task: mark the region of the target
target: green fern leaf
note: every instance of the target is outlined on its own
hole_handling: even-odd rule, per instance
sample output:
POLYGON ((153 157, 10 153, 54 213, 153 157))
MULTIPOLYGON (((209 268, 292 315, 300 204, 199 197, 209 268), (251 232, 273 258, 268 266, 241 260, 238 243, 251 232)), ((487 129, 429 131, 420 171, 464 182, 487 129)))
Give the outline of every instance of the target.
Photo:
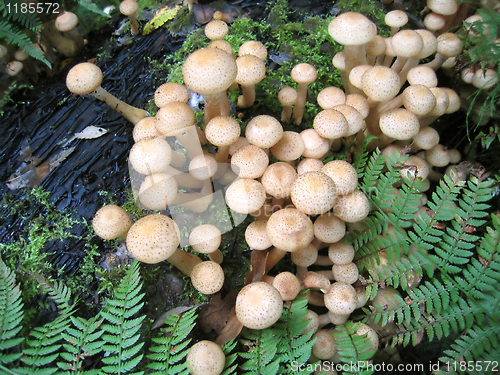
POLYGON ((196 309, 193 308, 181 314, 170 314, 165 320, 166 326, 161 329, 162 336, 151 339, 156 344, 148 349, 151 354, 146 355, 152 362, 148 364, 148 368, 156 371, 155 374, 188 374, 187 364, 185 358, 189 350, 188 346, 191 341, 188 337, 194 327, 197 316, 196 309))
POLYGON ((110 15, 104 12, 93 2, 89 0, 77 0, 78 4, 85 8, 86 9, 92 12, 108 18, 111 17, 110 15))
MULTIPOLYGON (((115 291, 114 297, 106 302, 100 314, 105 321, 101 327, 105 332, 102 336, 104 343, 101 349, 106 352, 106 356, 101 361, 106 365, 101 368, 104 374, 131 374, 142 359, 143 355, 139 353, 144 344, 143 342, 137 343, 140 338, 139 330, 143 321, 145 316, 132 319, 133 316, 139 312, 144 303, 140 302, 145 294, 139 293, 142 285, 139 273, 139 262, 134 261, 128 270, 125 276, 119 286, 115 291)), ((136 374, 141 374, 144 372, 137 372, 136 374)))

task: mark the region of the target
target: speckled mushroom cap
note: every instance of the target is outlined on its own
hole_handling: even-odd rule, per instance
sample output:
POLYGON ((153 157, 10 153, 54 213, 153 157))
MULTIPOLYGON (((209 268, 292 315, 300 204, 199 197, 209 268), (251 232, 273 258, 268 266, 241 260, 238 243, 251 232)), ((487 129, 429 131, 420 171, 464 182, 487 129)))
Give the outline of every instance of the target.
POLYGON ((67 87, 73 94, 82 95, 90 94, 95 90, 101 85, 103 79, 103 75, 101 69, 94 64, 85 62, 75 65, 68 73, 66 79, 66 83, 67 87))
POLYGON ((372 351, 376 352, 379 346, 379 338, 377 332, 372 328, 366 324, 364 323, 360 323, 359 327, 355 333, 355 335, 359 336, 363 336, 366 335, 366 339, 370 342, 370 346, 366 349, 366 353, 372 351))
POLYGON ((236 82, 243 86, 247 86, 254 85, 260 82, 265 76, 266 71, 264 62, 255 55, 248 54, 248 55, 239 56, 236 60, 237 68, 238 71, 236 76, 235 81, 236 82))
POLYGON ((337 347, 333 335, 332 336, 333 330, 320 329, 313 335, 312 339, 316 340, 314 344, 312 349, 312 353, 315 357, 320 359, 325 360, 332 358, 337 352, 337 347))
POLYGON ((430 31, 426 29, 418 29, 414 31, 416 32, 422 37, 423 43, 424 44, 422 50, 419 55, 419 59, 423 59, 430 56, 431 55, 436 52, 437 48, 437 40, 433 33, 430 31))
POLYGON ((329 311, 338 314, 349 314, 353 312, 356 308, 356 292, 353 286, 349 284, 342 282, 333 282, 329 290, 324 297, 324 302, 329 311))
POLYGON ((286 86, 279 91, 278 95, 278 99, 280 103, 284 106, 291 106, 295 104, 297 100, 298 96, 297 90, 292 87, 288 86, 286 86))
POLYGON ((377 34, 377 29, 375 24, 362 14, 354 12, 346 12, 336 17, 329 23, 328 30, 331 37, 338 43, 344 45, 360 45, 365 44, 372 40, 377 34))
POLYGON ((189 242, 191 247, 196 251, 200 253, 208 254, 213 252, 218 249, 221 243, 221 232, 218 228, 213 225, 209 224, 203 224, 198 226, 193 229, 189 236, 189 242))
POLYGON ((349 129, 348 123, 344 115, 340 112, 336 110, 332 109, 327 109, 319 112, 314 118, 313 123, 313 127, 320 136, 324 138, 331 139, 337 139, 341 138, 346 135, 346 134, 349 129))
POLYGON ((231 55, 233 55, 233 49, 232 45, 228 42, 224 40, 218 39, 220 40, 214 40, 210 42, 207 46, 207 48, 217 48, 231 55))
POLYGON ((344 264, 348 264, 352 262, 354 258, 355 254, 355 250, 352 244, 344 243, 344 241, 340 241, 333 243, 329 246, 328 255, 331 261, 335 264, 343 265, 344 264))
POLYGON ((291 73, 291 78, 296 82, 300 84, 308 84, 314 82, 317 78, 317 72, 315 68, 311 64, 305 63, 300 63, 292 68, 291 73))
POLYGON ((328 140, 322 137, 313 129, 304 129, 300 134, 303 141, 305 147, 302 156, 308 158, 312 158, 319 159, 326 155, 330 148, 330 145, 328 140))
POLYGON ((437 39, 438 44, 437 45, 437 52, 444 56, 448 58, 457 56, 461 53, 463 45, 461 39, 454 33, 445 33, 438 36, 437 39))
POLYGON ((352 284, 357 281, 359 276, 359 272, 357 267, 355 263, 352 262, 347 264, 343 265, 334 264, 332 267, 332 271, 334 280, 344 282, 348 284, 352 284))
POLYGON ((283 308, 283 301, 279 292, 271 285, 264 282, 254 282, 243 287, 237 296, 235 308, 237 319, 246 327, 253 329, 264 329, 269 327, 278 321, 281 316, 283 308))
POLYGON ((70 31, 75 28, 78 24, 78 19, 77 15, 71 12, 65 11, 56 18, 55 22, 55 26, 58 30, 62 32, 66 32, 70 31))
POLYGON ((189 166, 189 174, 198 180, 207 180, 215 175, 218 168, 218 165, 215 159, 211 154, 206 153, 202 153, 197 155, 190 161, 189 166))
POLYGON ((300 134, 292 131, 284 131, 282 137, 270 150, 272 155, 281 161, 293 161, 301 156, 305 148, 304 143, 300 134))
POLYGON ((346 230, 345 222, 340 219, 330 212, 328 212, 319 216, 314 222, 314 234, 317 239, 323 242, 328 243, 333 243, 339 241, 345 236, 346 230))
POLYGON ((155 128, 163 135, 174 135, 183 129, 192 125, 194 125, 195 121, 194 112, 186 103, 180 102, 170 102, 158 110, 155 117, 155 128))
POLYGON ((224 38, 227 34, 229 30, 227 23, 221 20, 212 20, 206 24, 204 28, 204 32, 207 38, 211 40, 220 40, 224 38))
POLYGON ((178 187, 175 179, 171 176, 165 173, 153 173, 153 174, 146 176, 140 187, 138 196, 141 204, 146 208, 152 210, 163 210, 172 203, 176 196, 178 187))
POLYGON ((185 86, 179 83, 172 82, 168 82, 161 85, 155 90, 154 97, 154 101, 156 106, 160 108, 171 102, 179 102, 186 103, 189 99, 189 94, 185 86))
POLYGON ((407 78, 408 82, 411 85, 422 84, 429 88, 436 87, 438 82, 436 74, 434 70, 429 67, 423 66, 417 66, 412 68, 408 71, 407 78))
POLYGON ((229 116, 216 116, 209 121, 205 127, 205 135, 208 141, 212 144, 218 147, 226 146, 230 146, 239 139, 241 132, 241 128, 237 121, 233 118, 229 116))
POLYGON ((200 292, 207 295, 214 294, 221 290, 224 283, 224 272, 222 268, 218 263, 211 261, 204 261, 195 265, 192 270, 190 276, 193 287, 200 292))
POLYGON ((145 138, 135 143, 129 153, 129 161, 133 168, 139 173, 146 175, 153 173, 162 172, 168 167, 171 161, 171 149, 167 141, 160 137, 155 138, 145 138))
POLYGON ((360 221, 367 217, 370 209, 370 205, 368 199, 363 192, 359 190, 355 190, 355 191, 347 195, 343 196, 339 196, 336 203, 333 208, 335 215, 339 217, 343 221, 351 223, 360 221))
POLYGON ((314 264, 318 257, 318 251, 314 245, 310 244, 304 248, 298 250, 291 253, 291 258, 292 262, 298 266, 303 267, 308 267, 314 264))
POLYGON ((324 164, 321 160, 313 158, 306 158, 301 160, 297 166, 297 171, 298 175, 301 175, 308 172, 315 171, 321 171, 322 168, 324 164))
POLYGON ((292 185, 298 176, 296 171, 290 164, 283 162, 277 162, 269 165, 262 176, 261 181, 265 189, 267 194, 277 198, 284 198, 290 196, 292 185))
POLYGON ((125 0, 120 3, 119 9, 122 14, 128 16, 133 14, 136 13, 139 8, 139 7, 138 3, 134 0, 125 0))
POLYGON ((309 215, 322 214, 330 210, 334 205, 337 199, 337 192, 334 181, 325 174, 321 172, 308 172, 299 176, 292 185, 290 197, 296 208, 302 212, 309 215))
POLYGON ((337 194, 340 196, 349 194, 355 190, 358 184, 358 176, 355 169, 352 165, 345 161, 341 160, 332 160, 323 166, 320 172, 324 173, 332 179, 335 184, 337 190, 337 194))
POLYGON ((382 101, 389 100, 396 96, 400 88, 400 79, 398 74, 390 68, 385 66, 374 66, 366 71, 361 78, 363 92, 371 99, 375 101, 382 101))
POLYGON ((134 223, 128 232, 126 240, 126 245, 128 250, 133 257, 142 262, 151 264, 158 263, 167 259, 173 254, 179 245, 180 240, 180 236, 178 228, 174 221, 166 215, 156 214, 143 217, 134 223))
POLYGON ((344 91, 336 87, 331 86, 325 88, 318 93, 317 100, 319 106, 323 109, 331 109, 337 105, 344 104, 346 99, 346 95, 345 95, 344 91))
POLYGON ((393 49, 397 56, 406 57, 414 57, 419 56, 424 46, 423 40, 419 33, 418 33, 413 30, 406 29, 408 30, 402 30, 397 33, 393 36, 391 41, 393 49))
POLYGON ((246 227, 245 234, 245 239, 248 245, 251 249, 260 250, 264 250, 272 246, 272 244, 267 234, 266 225, 267 225, 266 221, 260 220, 251 223, 246 227))
POLYGON ((220 375, 224 369, 225 363, 225 356, 221 348, 214 342, 206 340, 202 340, 195 344, 190 348, 186 358, 191 375, 220 375))
POLYGON ((250 120, 245 130, 245 135, 249 143, 262 148, 269 148, 273 146, 282 138, 283 132, 283 128, 280 122, 272 116, 266 115, 258 115, 250 120))
POLYGON ((426 115, 435 107, 436 103, 436 99, 431 90, 427 87, 423 85, 410 85, 403 91, 402 95, 403 103, 404 107, 410 111, 418 116, 426 115))
POLYGON ((387 136, 397 140, 409 140, 419 133, 420 125, 417 115, 404 108, 398 108, 384 112, 380 117, 379 124, 381 131, 387 136))
POLYGON ((254 55, 258 57, 262 60, 264 61, 266 59, 267 55, 267 51, 266 47, 260 42, 256 41, 249 40, 251 41, 247 41, 241 45, 238 51, 238 56, 241 56, 249 54, 254 55))
POLYGON ((106 205, 97 211, 92 221, 92 225, 95 232, 98 236, 106 240, 114 239, 125 235, 131 226, 132 223, 128 215, 124 209, 115 205, 106 205))
POLYGON ((191 90, 200 94, 214 94, 219 93, 229 88, 236 78, 237 72, 237 67, 233 56, 217 48, 202 48, 191 53, 184 62, 182 68, 182 75, 185 83, 191 90))
POLYGON ((419 132, 413 139, 414 144, 418 147, 422 149, 427 150, 435 146, 439 143, 440 137, 438 132, 433 128, 429 126, 425 126, 420 128, 419 132))
POLYGON ((260 148, 251 144, 242 147, 233 154, 231 160, 231 168, 240 178, 258 178, 262 176, 269 164, 269 158, 266 152, 260 148))
POLYGON ((408 22, 408 18, 407 13, 401 10, 392 10, 385 15, 384 22, 389 26, 398 28, 404 26, 408 22))
POLYGON ((290 272, 281 272, 275 276, 274 280, 272 285, 277 289, 281 296, 284 301, 291 301, 295 299, 300 292, 302 288, 301 289, 301 284, 297 276, 290 272))
POLYGON ((161 136, 161 133, 156 130, 155 123, 155 117, 149 116, 140 120, 135 124, 132 135, 133 135, 134 142, 138 142, 142 139, 149 138, 153 138, 161 136))
POLYGON ((353 135, 357 133, 365 127, 365 122, 362 114, 355 108, 347 103, 347 99, 352 95, 348 95, 346 98, 346 103, 335 106, 333 109, 338 111, 342 113, 346 119, 348 124, 348 130, 344 136, 347 137, 353 135))
POLYGON ((234 211, 238 213, 247 214, 259 210, 265 202, 266 197, 265 190, 261 183, 252 179, 240 179, 235 181, 227 188, 225 196, 227 206, 234 211))
POLYGON ((269 218, 267 222, 267 230, 268 236, 273 246, 286 251, 293 252, 306 247, 310 244, 314 237, 313 224, 309 217, 297 209, 295 208, 284 208, 273 213, 269 218))
POLYGON ((459 2, 455 0, 427 0, 427 5, 433 12, 444 15, 451 15, 455 14, 458 10, 459 4, 459 2))

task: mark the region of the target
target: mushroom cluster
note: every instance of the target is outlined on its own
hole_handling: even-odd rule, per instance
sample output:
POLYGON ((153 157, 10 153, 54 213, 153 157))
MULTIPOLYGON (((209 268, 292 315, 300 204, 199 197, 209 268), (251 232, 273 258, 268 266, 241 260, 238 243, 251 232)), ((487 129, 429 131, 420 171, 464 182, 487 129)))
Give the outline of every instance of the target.
MULTIPOLYGON (((385 21, 391 28, 391 37, 381 38, 374 23, 359 13, 347 12, 332 19, 328 30, 334 40, 345 48, 331 61, 340 71, 345 88, 327 87, 318 94, 317 103, 321 109, 308 127, 301 131, 285 131, 281 122, 303 123, 308 85, 316 80, 316 69, 308 63, 299 64, 292 69, 291 76, 298 88, 284 87, 278 95, 283 107, 281 121, 263 113, 248 120, 243 135, 239 122, 233 117, 226 90, 241 88, 242 93, 237 102, 238 107, 247 108, 257 101, 255 87, 264 77, 267 51, 261 43, 252 40, 240 46, 237 58, 224 38, 229 29, 223 21, 215 20, 206 25, 205 34, 213 42, 189 55, 182 66, 183 84, 169 82, 158 87, 153 98, 158 108, 156 116, 144 117, 135 122, 133 133, 135 143, 129 155, 132 184, 139 206, 162 213, 149 215, 132 224, 126 235, 126 246, 133 257, 147 263, 170 262, 191 278, 193 286, 202 293, 215 294, 224 286, 223 255, 220 250, 221 235, 226 229, 208 219, 190 230, 188 244, 199 257, 179 249, 181 238, 178 226, 167 214, 177 205, 200 215, 217 203, 218 186, 224 191, 223 210, 230 209, 234 215, 251 215, 256 219, 246 228, 245 239, 250 249, 265 256, 264 274, 256 274, 236 297, 235 316, 243 326, 254 329, 264 329, 279 321, 284 304, 294 299, 302 289, 309 289, 309 304, 327 308, 329 313, 319 316, 311 311, 310 329, 316 330, 313 357, 324 360, 336 357, 336 350, 331 331, 322 327, 345 323, 353 312, 367 303, 361 275, 355 262, 355 248, 345 240, 347 230, 355 230, 370 213, 369 199, 358 187, 358 173, 348 161, 327 159, 331 152, 347 142, 358 143, 369 134, 379 138, 370 145, 381 147, 383 155, 406 152, 411 154, 401 171, 403 177, 427 182, 440 176, 440 168, 460 162, 460 154, 439 144, 439 134, 431 125, 440 116, 460 109, 460 98, 453 90, 439 87, 435 71, 446 59, 456 57, 461 51, 461 41, 452 33, 443 33, 437 37, 428 30, 399 30, 408 21, 405 12, 394 11, 388 14, 385 21), (204 96, 204 131, 196 124, 193 110, 188 106, 189 90, 204 96), (272 268, 289 253, 297 273, 283 272, 271 277, 272 268), (419 64, 425 58, 429 63, 419 64)), ((362 324, 357 333, 369 340, 371 350, 378 348, 378 338, 373 328, 362 324)), ((80 93, 92 92, 97 88, 93 86, 80 93)), ((94 222, 99 222, 103 214, 97 213, 94 222)), ((379 265, 385 261, 382 253, 379 265)))

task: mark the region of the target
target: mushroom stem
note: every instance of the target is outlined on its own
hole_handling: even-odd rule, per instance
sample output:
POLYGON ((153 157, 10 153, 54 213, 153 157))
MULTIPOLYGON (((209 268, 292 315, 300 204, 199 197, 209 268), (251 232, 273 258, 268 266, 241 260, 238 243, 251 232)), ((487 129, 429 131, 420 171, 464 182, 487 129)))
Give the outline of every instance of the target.
POLYGON ((184 173, 176 169, 171 166, 169 166, 166 171, 166 173, 173 177, 176 181, 179 187, 188 188, 193 188, 198 189, 202 187, 203 187, 203 182, 199 180, 196 179, 188 173, 184 173))
POLYGON ((202 262, 202 260, 194 254, 188 253, 178 248, 177 248, 173 254, 166 260, 173 265, 183 273, 188 276, 190 276, 193 268, 197 264, 202 262))
POLYGON ((237 106, 241 108, 247 108, 253 105, 255 101, 255 85, 241 85, 243 95, 239 96, 237 106))
POLYGON ((177 193, 176 197, 172 203, 173 205, 177 205, 185 207, 194 212, 198 212, 198 213, 206 211, 208 207, 208 201, 204 194, 200 193, 177 193))
POLYGON ((273 247, 269 252, 266 262, 265 272, 267 273, 286 255, 287 251, 273 247))
POLYGON ((305 108, 305 104, 307 100, 307 90, 308 84, 304 83, 298 83, 298 87, 297 89, 298 95, 297 100, 293 108, 293 115, 294 121, 297 125, 301 123, 305 108))
POLYGON ((204 97, 205 102, 204 117, 205 125, 213 118, 221 115, 221 109, 222 93, 217 93, 215 94, 205 94, 204 97))
POLYGON ((134 14, 128 15, 129 21, 130 21, 131 33, 134 36, 138 35, 139 33, 140 28, 135 12, 134 14))
POLYGON ((142 119, 147 116, 147 112, 145 110, 134 107, 122 101, 111 94, 104 89, 100 85, 90 94, 99 100, 104 102, 113 109, 119 113, 128 120, 135 125, 138 122, 142 119))

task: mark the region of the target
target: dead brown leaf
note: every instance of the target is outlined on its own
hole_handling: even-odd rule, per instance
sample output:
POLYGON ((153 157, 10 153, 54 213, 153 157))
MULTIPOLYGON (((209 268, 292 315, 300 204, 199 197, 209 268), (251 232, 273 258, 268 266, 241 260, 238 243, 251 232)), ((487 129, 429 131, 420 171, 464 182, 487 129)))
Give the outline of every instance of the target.
POLYGON ((210 301, 208 304, 203 306, 200 311, 198 320, 202 328, 206 332, 213 330, 219 335, 224 328, 229 318, 232 309, 235 304, 237 292, 233 290, 222 299, 221 293, 216 294, 210 301))
POLYGON ((243 328, 243 326, 237 318, 235 312, 235 308, 232 308, 230 316, 228 321, 226 325, 220 334, 215 341, 218 345, 222 346, 227 343, 236 338, 240 333, 243 328))
POLYGON ((247 272, 245 282, 245 284, 249 284, 253 282, 260 281, 261 277, 265 274, 266 262, 268 254, 268 250, 253 250, 251 256, 251 271, 247 272))

